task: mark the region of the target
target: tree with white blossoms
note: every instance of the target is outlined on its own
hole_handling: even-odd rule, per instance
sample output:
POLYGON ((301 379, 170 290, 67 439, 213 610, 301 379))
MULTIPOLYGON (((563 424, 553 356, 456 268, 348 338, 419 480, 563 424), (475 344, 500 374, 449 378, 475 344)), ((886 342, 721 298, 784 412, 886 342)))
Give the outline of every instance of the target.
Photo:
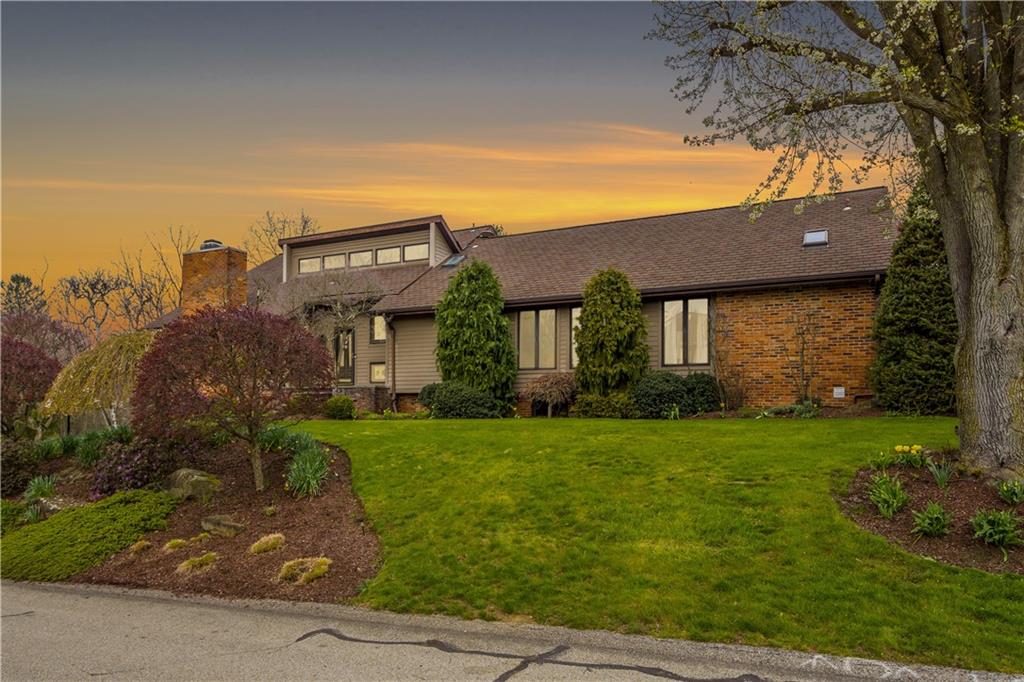
POLYGON ((681 51, 666 62, 678 74, 674 92, 691 113, 707 105, 707 134, 685 140, 697 146, 742 139, 756 149, 776 152, 778 161, 747 201, 753 207, 783 196, 801 172, 813 179, 809 194, 841 190, 845 174, 859 182, 872 168, 889 167, 894 184, 919 174, 933 200, 943 231, 959 329, 955 361, 961 450, 970 461, 986 469, 1024 469, 1024 2, 852 2, 660 3, 652 36, 674 43, 681 51))

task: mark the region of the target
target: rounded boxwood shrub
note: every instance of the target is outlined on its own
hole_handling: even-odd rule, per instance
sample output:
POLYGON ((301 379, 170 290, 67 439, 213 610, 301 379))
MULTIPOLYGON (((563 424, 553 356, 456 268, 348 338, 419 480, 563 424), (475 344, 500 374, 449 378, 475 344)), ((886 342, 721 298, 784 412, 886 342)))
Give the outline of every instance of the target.
POLYGON ((632 398, 635 403, 638 417, 648 419, 658 419, 665 418, 673 409, 678 407, 682 413, 682 405, 689 395, 686 379, 679 375, 669 371, 654 371, 646 374, 639 380, 632 392, 632 398))
POLYGON ((325 416, 330 419, 348 420, 355 418, 355 405, 352 399, 344 395, 337 395, 328 399, 324 404, 323 411, 325 416))
POLYGON ((417 402, 425 408, 431 409, 433 400, 436 390, 443 384, 439 383, 430 383, 422 387, 417 398, 417 402))
POLYGON ((495 401, 490 394, 482 390, 457 382, 445 382, 438 386, 433 395, 431 413, 432 417, 441 419, 450 418, 493 418, 501 416, 495 401))
POLYGON ((579 417, 592 418, 610 418, 625 419, 636 418, 638 414, 637 407, 631 395, 623 391, 616 391, 603 396, 595 393, 587 393, 578 395, 574 408, 574 414, 579 417))
POLYGON ((680 409, 682 414, 690 415, 711 412, 720 408, 720 397, 718 383, 712 375, 703 373, 694 373, 684 378, 686 393, 685 398, 681 404, 680 409))

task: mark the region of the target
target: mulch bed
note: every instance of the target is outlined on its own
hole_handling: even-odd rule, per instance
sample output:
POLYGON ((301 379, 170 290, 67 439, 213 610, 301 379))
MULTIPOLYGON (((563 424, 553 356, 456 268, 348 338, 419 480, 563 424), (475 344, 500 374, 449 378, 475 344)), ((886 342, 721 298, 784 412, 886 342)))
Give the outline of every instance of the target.
POLYGON ((278 456, 266 464, 266 489, 262 494, 254 491, 250 461, 240 449, 233 447, 201 456, 192 466, 218 476, 224 487, 206 504, 193 500, 184 501, 168 519, 168 529, 148 534, 145 538, 153 546, 133 556, 127 549, 104 563, 72 578, 72 582, 98 583, 239 598, 272 598, 297 601, 340 602, 357 595, 361 585, 375 574, 378 567, 379 543, 368 523, 360 500, 352 490, 350 461, 343 451, 335 450, 331 472, 320 497, 297 499, 284 489, 285 457, 278 456), (327 557, 333 562, 325 576, 304 586, 280 582, 277 577, 283 563, 299 557, 327 557), (246 528, 233 538, 213 536, 168 553, 161 549, 169 539, 192 539, 202 532, 200 519, 212 514, 227 514, 246 528), (175 573, 180 562, 209 552, 219 554, 214 566, 188 576, 175 573), (249 554, 248 549, 260 536, 280 532, 286 537, 282 548, 257 555, 249 554), (267 507, 274 507, 273 516, 263 513, 267 507))
POLYGON ((1013 506, 1001 501, 993 484, 980 478, 961 473, 954 477, 945 493, 940 489, 927 469, 902 466, 893 466, 888 468, 890 475, 897 473, 911 501, 891 519, 883 518, 868 497, 868 487, 871 477, 878 471, 871 469, 859 470, 847 494, 839 499, 839 504, 846 515, 864 529, 882 536, 913 553, 945 563, 997 573, 1011 573, 1024 574, 1024 546, 1007 548, 1008 560, 1004 560, 1002 550, 973 537, 970 519, 980 509, 1014 510, 1013 506), (918 537, 912 533, 913 525, 912 511, 920 511, 931 501, 936 501, 948 512, 953 513, 953 522, 949 534, 941 538, 918 537))

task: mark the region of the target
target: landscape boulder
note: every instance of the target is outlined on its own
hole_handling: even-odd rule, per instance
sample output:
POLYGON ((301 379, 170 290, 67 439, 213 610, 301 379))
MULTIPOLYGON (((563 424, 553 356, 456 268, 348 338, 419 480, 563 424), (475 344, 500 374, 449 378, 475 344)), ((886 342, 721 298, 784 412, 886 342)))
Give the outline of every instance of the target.
POLYGON ((215 535, 226 537, 233 537, 245 529, 244 524, 236 522, 228 515, 210 515, 201 519, 201 526, 203 530, 215 535))
POLYGON ((163 489, 174 496, 183 499, 199 499, 206 502, 221 488, 221 482, 214 476, 208 473, 194 469, 182 468, 173 472, 164 480, 163 489))

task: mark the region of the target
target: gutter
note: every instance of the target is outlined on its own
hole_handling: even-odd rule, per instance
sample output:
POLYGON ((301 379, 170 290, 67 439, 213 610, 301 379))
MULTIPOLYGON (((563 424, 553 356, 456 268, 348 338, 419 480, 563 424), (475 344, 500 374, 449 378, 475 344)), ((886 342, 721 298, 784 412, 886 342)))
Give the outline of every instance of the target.
MULTIPOLYGON (((658 298, 676 295, 692 295, 780 288, 797 285, 830 284, 868 280, 877 285, 884 276, 885 271, 876 269, 831 275, 782 278, 753 281, 734 281, 687 287, 665 287, 640 289, 641 298, 658 298)), ((582 300, 581 295, 563 295, 565 296, 541 297, 508 300, 504 303, 506 308, 521 308, 542 305, 551 305, 575 303, 582 300)), ((434 312, 435 305, 389 310, 392 316, 414 315, 434 312)))

